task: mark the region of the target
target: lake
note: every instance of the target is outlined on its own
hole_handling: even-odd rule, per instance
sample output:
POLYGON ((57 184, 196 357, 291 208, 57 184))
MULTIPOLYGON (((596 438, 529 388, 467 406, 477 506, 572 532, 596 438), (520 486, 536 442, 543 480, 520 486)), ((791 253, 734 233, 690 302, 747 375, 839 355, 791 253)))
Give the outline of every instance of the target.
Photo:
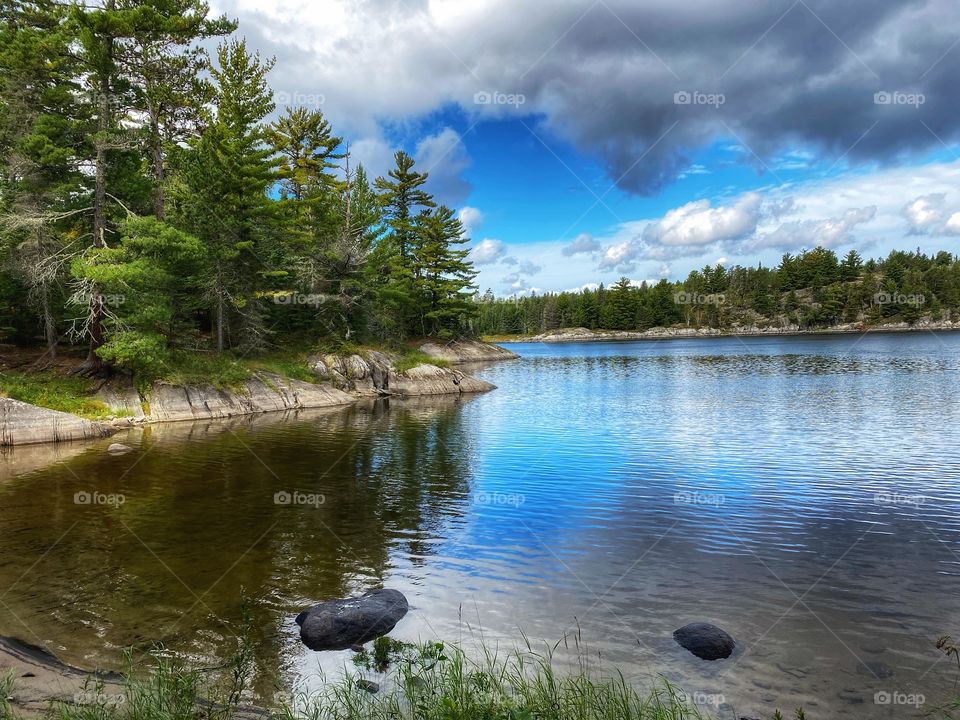
POLYGON ((412 610, 392 635, 404 640, 443 639, 510 647, 525 635, 540 646, 577 634, 593 655, 640 685, 676 681, 709 710, 759 717, 804 705, 811 717, 894 718, 926 712, 953 692, 958 666, 934 647, 938 637, 960 631, 960 335, 917 333, 510 346, 522 359, 475 370, 500 389, 479 397, 379 401, 344 409, 146 428, 118 437, 136 450, 120 457, 105 454, 105 444, 58 447, 55 464, 29 470, 30 450, 16 450, 22 472, 0 476, 0 634, 18 636, 78 665, 124 668, 124 648, 148 649, 157 641, 201 664, 212 664, 234 649, 245 597, 250 607, 261 697, 292 686, 310 688, 339 672, 352 653, 312 653, 301 646, 293 617, 308 604, 385 585, 405 592, 412 610), (676 646, 671 631, 694 620, 719 624, 739 641, 734 657, 710 664, 676 646))

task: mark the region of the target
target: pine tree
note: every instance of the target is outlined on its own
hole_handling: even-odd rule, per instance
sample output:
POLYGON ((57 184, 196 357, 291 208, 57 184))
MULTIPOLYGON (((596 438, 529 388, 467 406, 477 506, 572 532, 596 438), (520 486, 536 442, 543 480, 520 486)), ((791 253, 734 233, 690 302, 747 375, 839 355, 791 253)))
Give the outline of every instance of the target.
POLYGON ((210 70, 209 53, 195 43, 214 37, 224 36, 236 29, 237 24, 223 16, 209 18, 209 5, 202 0, 121 0, 120 8, 126 11, 129 24, 136 28, 131 37, 119 40, 116 54, 119 71, 128 77, 134 90, 134 101, 137 115, 145 117, 143 137, 152 185, 153 213, 157 220, 164 219, 166 208, 167 155, 170 147, 185 142, 196 134, 202 119, 204 104, 213 99, 213 88, 204 75, 210 70))
POLYGON ((80 170, 81 157, 74 148, 82 145, 82 121, 76 114, 78 59, 69 51, 77 36, 68 9, 50 0, 0 2, 0 187, 0 241, 11 248, 8 267, 24 282, 30 302, 40 319, 49 354, 55 355, 59 337, 60 309, 66 300, 65 288, 70 257, 78 251, 77 229, 84 212, 90 211, 83 196, 84 178, 80 170))
POLYGON ((376 183, 388 233, 379 243, 376 258, 381 264, 376 278, 379 303, 375 320, 382 338, 400 338, 408 331, 416 317, 413 295, 414 274, 410 254, 416 243, 415 217, 422 211, 436 207, 432 197, 422 189, 428 178, 427 174, 414 171, 415 160, 401 150, 395 154, 396 167, 390 171, 387 178, 377 178, 376 183))
POLYGON ((205 244, 207 257, 206 290, 213 313, 217 349, 220 353, 230 344, 247 350, 263 346, 267 330, 259 295, 271 271, 270 229, 273 212, 267 193, 276 180, 272 150, 267 144, 267 131, 262 121, 274 108, 265 77, 274 64, 249 53, 245 41, 230 41, 217 48, 218 66, 211 71, 216 88, 214 115, 202 134, 180 158, 181 176, 174 188, 175 204, 178 222, 205 244), (228 342, 228 326, 233 315, 238 321, 236 340, 228 342))
POLYGON ((465 238, 462 224, 451 209, 441 206, 434 210, 422 212, 417 218, 415 240, 412 256, 413 292, 419 318, 419 332, 425 335, 452 335, 467 328, 469 320, 476 315, 477 306, 472 297, 474 290, 473 281, 477 274, 467 257, 470 251, 463 246, 469 241, 465 238))

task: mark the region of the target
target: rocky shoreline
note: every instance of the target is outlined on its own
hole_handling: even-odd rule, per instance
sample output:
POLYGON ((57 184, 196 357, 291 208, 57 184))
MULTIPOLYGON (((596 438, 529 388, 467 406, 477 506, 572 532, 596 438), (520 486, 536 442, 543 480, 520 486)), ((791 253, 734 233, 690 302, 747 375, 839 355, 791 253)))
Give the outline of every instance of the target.
MULTIPOLYGON (((363 355, 320 355, 309 358, 308 365, 318 382, 313 383, 264 372, 257 372, 239 388, 218 388, 211 384, 185 385, 157 382, 146 392, 139 391, 131 378, 116 378, 99 390, 97 397, 118 416, 105 422, 94 422, 69 414, 31 405, 7 398, 0 398, 0 447, 104 438, 124 428, 154 423, 219 419, 261 413, 345 406, 366 398, 481 393, 495 389, 494 385, 451 367, 423 364, 401 371, 395 368, 397 357, 390 354, 372 351, 363 355)), ((504 360, 519 357, 508 350, 477 341, 458 341, 445 344, 430 342, 421 346, 421 352, 446 364, 472 363, 482 360, 504 360)))
POLYGON ((960 322, 922 320, 912 324, 902 322, 868 326, 856 323, 845 324, 811 330, 792 325, 780 327, 736 326, 728 329, 679 327, 664 328, 659 327, 640 332, 603 330, 592 330, 585 328, 565 328, 540 334, 515 338, 511 342, 571 343, 588 342, 654 340, 683 338, 789 336, 834 334, 845 334, 882 333, 960 330, 960 322))

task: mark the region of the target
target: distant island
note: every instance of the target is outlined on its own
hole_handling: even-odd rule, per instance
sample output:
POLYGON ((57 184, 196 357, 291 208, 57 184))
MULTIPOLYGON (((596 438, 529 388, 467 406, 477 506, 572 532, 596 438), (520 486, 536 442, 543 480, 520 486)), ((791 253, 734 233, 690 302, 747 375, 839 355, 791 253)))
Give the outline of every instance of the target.
POLYGON ((865 260, 853 249, 841 259, 830 249, 818 248, 795 255, 786 254, 776 268, 715 265, 691 272, 684 281, 637 284, 624 277, 610 287, 600 286, 576 291, 497 299, 489 291, 483 296, 477 321, 481 335, 499 340, 537 339, 551 341, 597 339, 636 339, 671 336, 781 334, 811 332, 862 332, 866 330, 954 329, 954 318, 960 320, 960 258, 944 250, 930 256, 920 252, 893 251, 886 258, 865 260))

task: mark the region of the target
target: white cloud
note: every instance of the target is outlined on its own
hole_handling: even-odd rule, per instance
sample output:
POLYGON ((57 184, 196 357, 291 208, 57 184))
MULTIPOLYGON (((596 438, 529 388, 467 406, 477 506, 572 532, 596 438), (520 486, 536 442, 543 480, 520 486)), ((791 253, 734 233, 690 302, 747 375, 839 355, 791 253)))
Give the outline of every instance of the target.
POLYGON ((944 232, 949 235, 960 235, 960 211, 950 216, 944 227, 944 232))
POLYGON ((507 251, 506 246, 502 241, 494 239, 484 239, 474 246, 471 251, 468 259, 476 265, 487 265, 495 263, 505 256, 507 251))
POLYGON ((532 261, 526 260, 521 262, 518 271, 519 273, 532 276, 541 272, 543 268, 532 261))
POLYGON ((609 245, 604 249, 598 265, 598 269, 604 271, 616 270, 622 273, 632 272, 635 268, 635 262, 640 256, 643 251, 643 246, 634 238, 609 245))
POLYGON ((903 207, 903 214, 909 225, 912 234, 928 234, 943 223, 945 215, 945 207, 946 193, 933 193, 915 199, 903 207))
POLYGON ((465 206, 458 212, 458 217, 464 228, 466 236, 469 237, 482 226, 484 219, 483 213, 477 208, 469 206, 465 206))
POLYGON ((434 195, 438 202, 451 206, 457 206, 463 203, 469 195, 472 186, 462 177, 463 172, 470 166, 470 159, 459 133, 450 128, 444 128, 437 133, 421 139, 416 148, 414 156, 417 162, 416 170, 430 175, 425 189, 434 195))
POLYGON ((692 249, 697 253, 701 249, 719 242, 745 238, 754 232, 760 219, 762 200, 758 193, 746 193, 729 206, 712 208, 709 200, 700 200, 688 203, 667 213, 662 219, 648 226, 643 233, 643 241, 652 248, 662 247, 692 249))
POLYGON ((386 176, 387 172, 394 166, 394 155, 395 151, 382 137, 370 136, 353 141, 349 145, 351 165, 355 169, 359 164, 363 166, 370 181, 379 176, 386 176))
POLYGON ((601 249, 601 245, 590 233, 581 233, 568 245, 563 248, 563 255, 568 257, 583 253, 592 253, 601 249))
POLYGON ((826 248, 834 248, 851 243, 854 239, 852 232, 856 226, 873 220, 877 213, 877 206, 847 209, 840 217, 817 220, 812 219, 787 222, 782 224, 772 232, 761 235, 746 245, 748 252, 766 248, 793 251, 804 249, 812 249, 818 246, 826 248))

